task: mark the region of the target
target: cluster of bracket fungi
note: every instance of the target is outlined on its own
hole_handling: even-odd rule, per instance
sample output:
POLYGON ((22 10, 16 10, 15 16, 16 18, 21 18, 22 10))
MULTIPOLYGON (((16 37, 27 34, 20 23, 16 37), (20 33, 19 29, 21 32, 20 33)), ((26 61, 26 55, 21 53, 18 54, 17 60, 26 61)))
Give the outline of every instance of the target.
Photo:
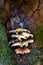
POLYGON ((14 30, 9 30, 8 35, 9 33, 11 40, 10 38, 9 44, 11 48, 14 47, 15 49, 16 54, 21 54, 30 53, 30 49, 28 47, 29 44, 34 42, 33 38, 33 34, 30 34, 32 33, 28 30, 23 28, 18 28, 14 30))

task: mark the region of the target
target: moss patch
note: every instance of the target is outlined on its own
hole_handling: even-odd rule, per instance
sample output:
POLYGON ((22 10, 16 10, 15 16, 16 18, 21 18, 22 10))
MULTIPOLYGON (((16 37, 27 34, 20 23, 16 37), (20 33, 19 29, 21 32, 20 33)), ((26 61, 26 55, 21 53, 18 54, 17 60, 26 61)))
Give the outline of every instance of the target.
POLYGON ((41 50, 42 48, 43 50, 43 25, 39 24, 36 26, 35 37, 36 42, 38 42, 41 50))

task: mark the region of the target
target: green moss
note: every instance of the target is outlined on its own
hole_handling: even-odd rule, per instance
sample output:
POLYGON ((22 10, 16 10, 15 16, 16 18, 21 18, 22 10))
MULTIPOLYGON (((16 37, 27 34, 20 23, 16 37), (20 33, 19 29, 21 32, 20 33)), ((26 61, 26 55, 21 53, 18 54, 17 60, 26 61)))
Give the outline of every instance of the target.
MULTIPOLYGON (((0 64, 7 65, 11 65, 9 64, 14 65, 16 65, 16 62, 12 63, 14 62, 10 62, 12 61, 10 51, 12 50, 9 49, 8 40, 5 28, 1 23, 0 25, 0 64)), ((14 59, 14 61, 15 61, 15 60, 14 59)))
POLYGON ((36 30, 34 35, 35 41, 38 45, 38 47, 40 50, 40 55, 38 56, 41 62, 43 62, 43 25, 41 24, 39 24, 36 26, 36 30))
POLYGON ((43 49, 43 25, 39 24, 40 25, 37 25, 35 33, 35 41, 39 43, 40 48, 43 49))

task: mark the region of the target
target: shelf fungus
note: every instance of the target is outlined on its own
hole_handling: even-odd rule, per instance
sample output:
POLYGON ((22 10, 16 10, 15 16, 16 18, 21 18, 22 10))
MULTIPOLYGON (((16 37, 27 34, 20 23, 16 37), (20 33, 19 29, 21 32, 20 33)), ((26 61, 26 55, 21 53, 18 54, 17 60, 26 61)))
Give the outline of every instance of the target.
POLYGON ((33 34, 31 34, 31 32, 28 30, 27 29, 23 29, 23 28, 18 28, 16 30, 11 30, 9 31, 10 37, 11 39, 10 39, 9 44, 10 46, 13 49, 12 47, 14 47, 15 48, 14 50, 15 50, 16 54, 25 54, 25 53, 30 53, 29 44, 33 43, 35 41, 33 40, 33 34), (15 34, 16 33, 16 34, 15 34), (16 48, 15 48, 16 47, 16 48))

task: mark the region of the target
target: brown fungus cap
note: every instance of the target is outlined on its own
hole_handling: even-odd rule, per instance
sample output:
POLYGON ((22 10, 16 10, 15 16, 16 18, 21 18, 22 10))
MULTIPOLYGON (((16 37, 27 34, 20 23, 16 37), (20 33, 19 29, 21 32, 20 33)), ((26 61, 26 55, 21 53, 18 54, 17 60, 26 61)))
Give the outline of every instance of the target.
POLYGON ((19 48, 15 50, 16 54, 21 54, 30 53, 30 50, 29 49, 25 47, 26 48, 21 49, 23 48, 19 48))

